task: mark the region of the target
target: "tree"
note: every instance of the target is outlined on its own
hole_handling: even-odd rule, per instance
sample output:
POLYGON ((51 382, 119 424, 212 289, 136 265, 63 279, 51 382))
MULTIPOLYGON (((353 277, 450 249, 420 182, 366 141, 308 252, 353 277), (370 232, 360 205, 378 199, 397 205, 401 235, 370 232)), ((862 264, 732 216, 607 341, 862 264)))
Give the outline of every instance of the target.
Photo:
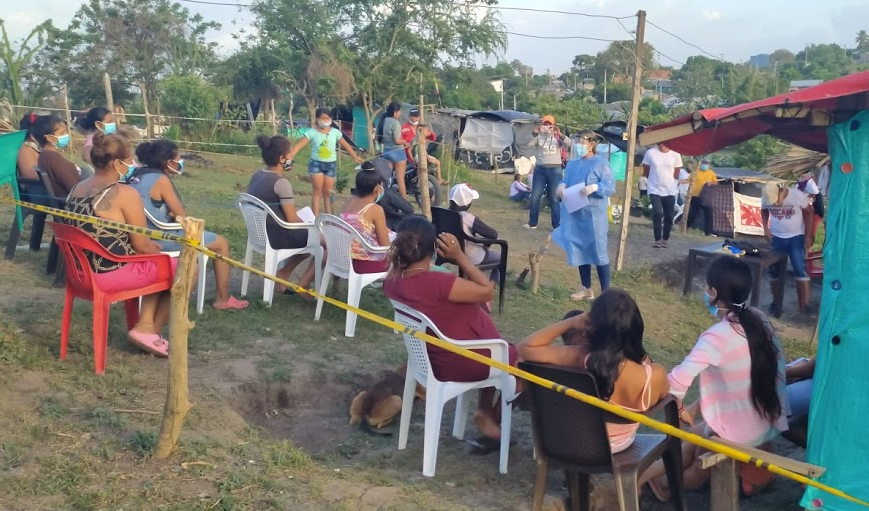
POLYGON ((859 31, 855 39, 855 43, 857 44, 857 50, 864 50, 869 49, 869 34, 865 29, 859 31))
POLYGON ((5 98, 14 105, 26 105, 39 103, 51 89, 45 81, 37 79, 37 70, 33 64, 37 53, 46 43, 47 35, 51 28, 50 20, 42 23, 33 28, 27 36, 16 47, 9 39, 4 20, 0 19, 0 33, 3 37, 0 41, 0 92, 0 98, 5 98))
POLYGON ((214 46, 205 44, 205 34, 210 30, 220 28, 219 24, 205 20, 200 16, 191 16, 187 8, 167 0, 90 0, 77 11, 68 29, 54 31, 44 59, 56 80, 69 83, 71 96, 78 104, 90 104, 102 101, 102 72, 108 72, 114 80, 116 97, 129 90, 132 85, 140 85, 142 94, 154 99, 158 81, 173 71, 202 75, 209 62, 206 56, 212 54, 214 46))
POLYGON ((778 49, 770 55, 770 60, 780 64, 792 62, 795 60, 795 55, 790 51, 786 49, 778 49))
POLYGON ((175 75, 167 78, 161 82, 159 87, 163 110, 166 114, 180 117, 203 118, 214 118, 223 95, 216 87, 205 82, 199 77, 191 75, 175 75))
POLYGON ((658 100, 650 97, 646 97, 641 100, 638 113, 638 124, 642 126, 649 126, 665 122, 671 119, 670 115, 668 115, 666 107, 658 100))
MULTIPOLYGON (((612 42, 605 50, 597 54, 594 64, 593 77, 597 83, 601 83, 605 75, 614 83, 622 82, 630 83, 633 77, 633 69, 636 51, 636 43, 632 40, 612 42)), ((646 43, 643 48, 642 63, 645 70, 653 67, 655 50, 651 44, 646 43)))
POLYGON ((768 135, 760 135, 738 145, 734 147, 735 153, 732 162, 733 166, 740 168, 745 168, 753 170, 761 170, 765 167, 767 159, 783 151, 787 146, 778 139, 768 135))

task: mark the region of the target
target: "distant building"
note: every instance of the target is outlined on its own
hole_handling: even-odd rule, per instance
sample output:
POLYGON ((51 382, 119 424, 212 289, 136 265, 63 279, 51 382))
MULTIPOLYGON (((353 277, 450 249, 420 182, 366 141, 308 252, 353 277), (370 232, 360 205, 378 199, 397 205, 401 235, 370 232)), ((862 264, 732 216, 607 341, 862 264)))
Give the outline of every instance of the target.
POLYGON ((792 92, 800 90, 819 85, 824 81, 822 80, 794 80, 790 82, 789 92, 792 92))
POLYGON ((751 56, 749 62, 750 66, 758 69, 762 69, 769 68, 771 64, 771 54, 759 54, 757 55, 751 56))
POLYGON ((668 69, 652 69, 647 71, 647 80, 651 81, 664 80, 670 80, 672 77, 672 71, 668 69))
POLYGON ((860 64, 869 64, 869 51, 855 51, 852 57, 854 61, 860 64))

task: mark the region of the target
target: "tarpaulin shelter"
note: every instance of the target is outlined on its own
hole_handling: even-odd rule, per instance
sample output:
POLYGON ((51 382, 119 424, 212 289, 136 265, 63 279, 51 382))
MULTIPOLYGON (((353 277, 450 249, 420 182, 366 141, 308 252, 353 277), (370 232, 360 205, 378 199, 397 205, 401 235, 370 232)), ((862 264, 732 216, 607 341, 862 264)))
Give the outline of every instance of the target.
MULTIPOLYGON (((831 160, 829 203, 824 251, 824 276, 818 332, 818 348, 809 421, 808 462, 827 468, 820 481, 860 499, 869 500, 869 480, 865 477, 869 452, 865 413, 869 408, 869 297, 869 120, 869 72, 862 72, 801 90, 733 107, 702 110, 667 123, 647 128, 640 136, 640 143, 645 145, 663 142, 675 150, 690 155, 706 154, 763 134, 772 135, 810 150, 829 153, 831 160)), ((800 503, 810 510, 849 511, 865 510, 860 505, 810 487, 800 503)))
POLYGON ((522 156, 529 157, 534 155, 535 147, 532 142, 533 132, 539 119, 537 115, 510 110, 488 111, 438 110, 438 113, 455 116, 460 120, 456 158, 471 168, 488 171, 496 169, 500 172, 514 172, 514 160, 522 156))

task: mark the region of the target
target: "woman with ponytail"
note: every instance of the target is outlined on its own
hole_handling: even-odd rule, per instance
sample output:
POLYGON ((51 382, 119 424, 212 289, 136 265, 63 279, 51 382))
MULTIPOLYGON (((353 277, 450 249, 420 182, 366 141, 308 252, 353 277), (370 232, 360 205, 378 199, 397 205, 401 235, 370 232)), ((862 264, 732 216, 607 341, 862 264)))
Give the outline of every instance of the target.
MULTIPOLYGON (((544 328, 528 336, 516 349, 523 360, 584 369, 594 376, 601 398, 636 412, 645 412, 668 394, 667 370, 659 364, 651 363, 643 346, 644 322, 638 306, 629 293, 611 287, 592 302, 589 312, 571 311, 559 322, 544 328), (562 338, 563 346, 551 345, 558 337, 562 338)), ((616 453, 627 449, 633 443, 639 424, 606 424, 612 451, 616 453)))
MULTIPOLYGON (((383 285, 385 295, 424 314, 447 336, 456 340, 502 339, 484 305, 494 297, 494 284, 465 256, 453 235, 445 233, 438 236, 435 227, 423 216, 410 216, 402 222, 389 252, 391 269, 383 285), (464 278, 449 272, 432 271, 431 262, 435 252, 447 259, 455 262, 464 273, 464 278)), ((487 366, 431 345, 426 345, 433 373, 441 381, 469 382, 485 380, 490 372, 487 366)), ((500 439, 500 408, 495 400, 495 389, 491 387, 481 390, 474 421, 482 434, 493 439, 500 439)), ((514 346, 510 345, 510 364, 515 366, 518 360, 514 346)), ((488 357, 489 349, 473 350, 488 357)))
MULTIPOLYGON (((750 267, 741 260, 727 256, 714 260, 707 271, 705 301, 707 307, 718 322, 703 333, 689 355, 668 376, 672 394, 681 401, 694 380, 699 376, 699 408, 705 421, 694 424, 694 411, 680 407, 680 418, 694 427, 695 433, 708 437, 717 436, 728 441, 752 447, 768 448, 767 443, 787 429, 785 362, 778 338, 771 324, 761 311, 746 306, 753 284, 750 267)), ((708 480, 710 474, 701 468, 699 457, 703 452, 693 444, 683 443, 684 484, 686 489, 698 488, 708 480)), ((772 473, 742 463, 740 470, 743 494, 751 495, 766 487, 772 480, 772 473)), ((641 477, 641 484, 648 481, 658 499, 665 500, 669 492, 661 478, 664 473, 663 463, 657 462, 641 477)))

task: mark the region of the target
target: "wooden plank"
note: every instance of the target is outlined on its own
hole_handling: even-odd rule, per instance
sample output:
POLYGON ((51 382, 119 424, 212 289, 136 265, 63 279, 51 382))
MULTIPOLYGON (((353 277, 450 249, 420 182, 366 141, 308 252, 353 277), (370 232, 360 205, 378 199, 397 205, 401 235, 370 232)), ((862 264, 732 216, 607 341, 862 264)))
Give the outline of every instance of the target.
POLYGON ((816 465, 800 462, 762 450, 727 441, 718 437, 713 437, 712 440, 727 446, 732 447, 764 461, 803 476, 811 478, 817 478, 824 474, 827 469, 816 465))
POLYGON ((713 467, 725 461, 728 457, 723 454, 711 452, 708 452, 700 456, 701 468, 705 470, 713 467))
POLYGON ((710 511, 734 511, 739 509, 739 480, 737 476, 737 465, 735 460, 731 458, 727 458, 711 468, 710 511))

